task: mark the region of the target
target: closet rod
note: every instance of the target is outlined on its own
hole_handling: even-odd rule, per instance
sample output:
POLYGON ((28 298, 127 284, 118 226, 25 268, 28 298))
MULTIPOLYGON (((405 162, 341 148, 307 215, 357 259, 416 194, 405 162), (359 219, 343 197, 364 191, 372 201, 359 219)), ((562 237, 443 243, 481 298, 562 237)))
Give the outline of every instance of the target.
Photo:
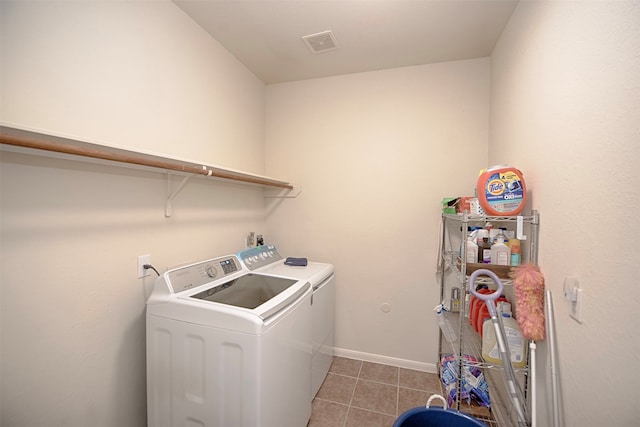
POLYGON ((0 132, 0 143, 8 145, 41 150, 105 160, 182 172, 207 176, 279 188, 293 189, 293 186, 285 182, 227 172, 203 166, 192 165, 151 158, 145 158, 132 155, 113 152, 85 147, 75 146, 71 144, 41 140, 20 136, 7 135, 5 132, 0 132))

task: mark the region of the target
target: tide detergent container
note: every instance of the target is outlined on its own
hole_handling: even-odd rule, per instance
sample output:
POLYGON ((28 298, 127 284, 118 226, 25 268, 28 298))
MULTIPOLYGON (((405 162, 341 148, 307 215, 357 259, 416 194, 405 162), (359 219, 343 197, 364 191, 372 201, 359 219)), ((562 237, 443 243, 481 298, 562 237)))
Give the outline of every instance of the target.
POLYGON ((516 168, 504 165, 500 165, 481 170, 477 183, 477 196, 480 204, 488 216, 514 216, 519 214, 523 209, 526 202, 526 187, 522 172, 516 168))

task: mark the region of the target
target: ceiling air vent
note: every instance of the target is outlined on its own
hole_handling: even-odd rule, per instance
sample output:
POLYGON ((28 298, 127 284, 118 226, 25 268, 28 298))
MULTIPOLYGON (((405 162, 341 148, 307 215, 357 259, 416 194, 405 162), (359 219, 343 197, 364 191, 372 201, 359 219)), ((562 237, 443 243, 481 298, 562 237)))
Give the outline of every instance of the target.
POLYGON ((303 36, 302 38, 313 54, 322 53, 338 49, 338 44, 336 39, 331 30, 314 34, 303 36))

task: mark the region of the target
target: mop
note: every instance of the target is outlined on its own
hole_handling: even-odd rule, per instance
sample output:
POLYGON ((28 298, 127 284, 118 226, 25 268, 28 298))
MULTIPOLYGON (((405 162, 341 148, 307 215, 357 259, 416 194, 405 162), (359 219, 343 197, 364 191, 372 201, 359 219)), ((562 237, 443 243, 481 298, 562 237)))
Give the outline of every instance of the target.
POLYGON ((495 301, 502 293, 503 289, 503 285, 497 275, 491 271, 486 269, 478 269, 471 274, 469 281, 469 288, 471 293, 480 300, 485 302, 489 312, 495 331, 500 357, 503 363, 503 369, 507 390, 516 412, 519 426, 527 426, 526 404, 523 395, 522 391, 518 385, 514 369, 510 357, 507 338, 501 317, 499 317, 496 308, 495 301), (489 276, 498 286, 495 292, 488 294, 481 294, 475 291, 475 279, 481 275, 489 276))

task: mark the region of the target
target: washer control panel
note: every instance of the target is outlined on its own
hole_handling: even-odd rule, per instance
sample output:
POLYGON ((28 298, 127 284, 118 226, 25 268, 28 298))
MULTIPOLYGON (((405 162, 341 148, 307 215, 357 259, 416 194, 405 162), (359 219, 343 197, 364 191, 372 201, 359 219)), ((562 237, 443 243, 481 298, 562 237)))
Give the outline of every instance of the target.
POLYGON ((264 245, 246 249, 238 253, 238 256, 248 269, 252 271, 278 261, 282 259, 282 256, 278 252, 275 245, 264 245))
POLYGON ((171 270, 165 273, 167 281, 174 293, 180 292, 197 287, 201 285, 209 283, 213 280, 221 279, 228 275, 238 272, 241 268, 238 258, 235 256, 226 256, 200 262, 171 270))

